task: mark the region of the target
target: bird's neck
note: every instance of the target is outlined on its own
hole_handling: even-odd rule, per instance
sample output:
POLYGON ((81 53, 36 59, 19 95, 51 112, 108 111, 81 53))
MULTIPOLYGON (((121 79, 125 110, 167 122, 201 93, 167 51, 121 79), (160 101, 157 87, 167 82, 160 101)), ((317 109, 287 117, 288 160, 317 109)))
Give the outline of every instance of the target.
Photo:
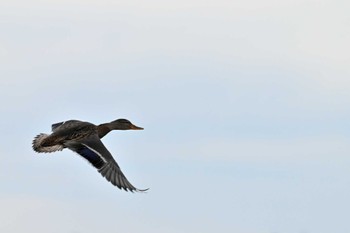
POLYGON ((111 122, 107 123, 101 124, 97 126, 98 132, 99 137, 101 138, 103 137, 111 131, 114 130, 125 130, 125 128, 121 127, 123 126, 115 122, 111 122))
POLYGON ((110 123, 104 123, 106 124, 101 124, 97 126, 98 134, 99 138, 102 138, 112 130, 114 129, 110 126, 110 123))

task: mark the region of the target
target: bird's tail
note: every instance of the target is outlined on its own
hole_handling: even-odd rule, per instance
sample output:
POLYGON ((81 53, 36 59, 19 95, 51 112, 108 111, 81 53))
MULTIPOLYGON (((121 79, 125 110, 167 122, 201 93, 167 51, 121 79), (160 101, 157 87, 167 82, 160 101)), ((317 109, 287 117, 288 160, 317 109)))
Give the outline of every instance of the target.
POLYGON ((41 133, 42 134, 37 135, 34 139, 32 143, 33 150, 39 153, 49 153, 51 152, 60 151, 64 149, 63 145, 44 146, 42 146, 43 141, 48 137, 49 137, 49 135, 41 133))

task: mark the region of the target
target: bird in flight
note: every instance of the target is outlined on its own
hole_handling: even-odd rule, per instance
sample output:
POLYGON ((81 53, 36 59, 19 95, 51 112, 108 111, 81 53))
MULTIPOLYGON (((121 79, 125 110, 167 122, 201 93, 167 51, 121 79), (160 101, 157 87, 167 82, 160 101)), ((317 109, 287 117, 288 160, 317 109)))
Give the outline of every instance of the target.
POLYGON ((36 136, 33 141, 33 150, 39 153, 48 153, 62 150, 67 148, 77 153, 88 161, 97 169, 99 173, 115 186, 126 191, 137 192, 143 192, 149 189, 137 189, 128 181, 110 152, 109 152, 100 139, 113 130, 143 130, 143 128, 133 125, 129 120, 123 119, 119 119, 108 123, 97 125, 87 122, 76 120, 71 120, 57 123, 52 125, 52 132, 50 135, 42 133, 36 136))

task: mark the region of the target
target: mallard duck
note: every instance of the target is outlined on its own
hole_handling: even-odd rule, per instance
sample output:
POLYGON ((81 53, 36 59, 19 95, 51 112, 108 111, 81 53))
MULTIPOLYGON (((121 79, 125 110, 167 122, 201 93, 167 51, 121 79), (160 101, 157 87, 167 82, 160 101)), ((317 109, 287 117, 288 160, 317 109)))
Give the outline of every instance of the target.
POLYGON ((62 150, 67 148, 77 153, 90 162, 98 171, 105 178, 114 185, 121 189, 132 192, 137 191, 142 192, 148 190, 143 188, 143 190, 135 188, 127 179, 116 162, 111 154, 104 145, 100 139, 113 130, 143 130, 143 128, 133 125, 129 120, 123 119, 119 119, 108 123, 97 125, 87 122, 76 120, 72 120, 56 123, 52 125, 52 132, 50 135, 42 133, 38 135, 34 138, 32 148, 39 153, 48 153, 62 150))

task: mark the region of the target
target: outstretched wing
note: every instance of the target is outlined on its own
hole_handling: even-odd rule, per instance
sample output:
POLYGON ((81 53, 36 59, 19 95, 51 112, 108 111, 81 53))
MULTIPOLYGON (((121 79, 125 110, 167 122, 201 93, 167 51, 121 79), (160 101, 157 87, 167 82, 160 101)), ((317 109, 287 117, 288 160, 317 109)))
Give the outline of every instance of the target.
POLYGON ((58 130, 59 129, 68 129, 73 126, 77 125, 77 123, 81 123, 83 121, 75 120, 67 120, 69 121, 58 122, 60 123, 55 123, 51 125, 52 132, 54 132, 58 130))
POLYGON ((103 144, 96 134, 82 140, 78 141, 72 141, 65 143, 66 147, 74 151, 90 162, 101 174, 105 178, 114 185, 121 189, 128 191, 145 191, 148 189, 142 190, 138 189, 133 186, 127 179, 114 159, 111 154, 103 144))
POLYGON ((60 126, 65 122, 60 122, 58 123, 52 124, 51 127, 53 133, 59 126, 60 126))

